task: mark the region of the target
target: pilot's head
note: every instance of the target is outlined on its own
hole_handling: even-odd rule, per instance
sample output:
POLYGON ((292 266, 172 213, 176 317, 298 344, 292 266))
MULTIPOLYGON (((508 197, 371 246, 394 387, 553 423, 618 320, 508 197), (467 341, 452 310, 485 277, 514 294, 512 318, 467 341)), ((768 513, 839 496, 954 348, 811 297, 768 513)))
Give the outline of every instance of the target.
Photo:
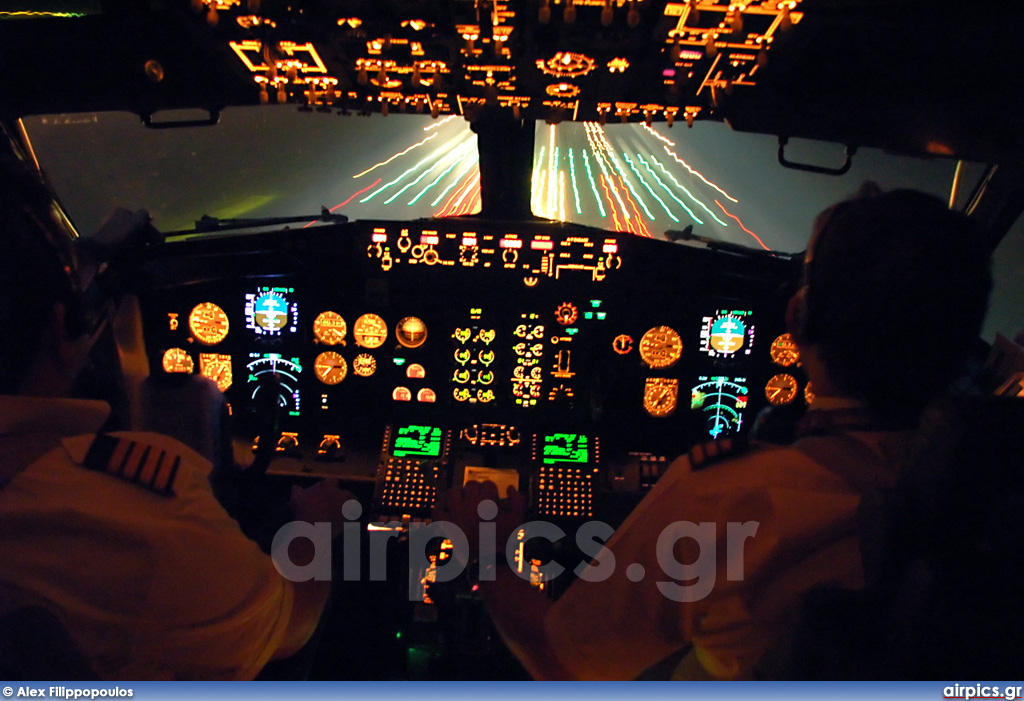
POLYGON ((68 388, 84 358, 85 346, 93 327, 78 280, 71 234, 56 212, 50 192, 28 166, 8 151, 0 155, 0 325, 3 340, 0 344, 0 393, 60 394, 68 388), (39 361, 45 357, 47 362, 42 368, 39 361))
POLYGON ((790 305, 790 325, 798 343, 827 374, 822 383, 830 393, 861 400, 884 420, 911 421, 924 405, 948 388, 963 370, 972 346, 977 342, 991 286, 988 250, 979 227, 964 215, 950 210, 940 199, 916 191, 900 190, 884 193, 866 186, 856 198, 832 206, 818 217, 806 257, 803 287, 790 305))

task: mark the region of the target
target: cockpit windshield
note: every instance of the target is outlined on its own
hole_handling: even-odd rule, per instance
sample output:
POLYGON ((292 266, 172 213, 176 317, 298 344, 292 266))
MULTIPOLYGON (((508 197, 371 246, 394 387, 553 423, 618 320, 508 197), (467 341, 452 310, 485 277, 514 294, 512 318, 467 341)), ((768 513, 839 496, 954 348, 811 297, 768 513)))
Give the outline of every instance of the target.
MULTIPOLYGON (((480 212, 481 190, 477 139, 465 118, 395 113, 388 118, 299 112, 293 105, 228 108, 215 126, 166 129, 145 129, 136 116, 124 112, 30 117, 24 121, 38 157, 80 230, 92 231, 114 207, 147 207, 163 232, 191 229, 204 214, 222 219, 314 216, 323 209, 355 219, 409 220, 470 215, 480 212)), ((535 132, 530 205, 534 216, 671 241, 691 235, 766 251, 794 252, 804 249, 814 216, 826 206, 855 192, 864 180, 874 180, 884 188, 913 187, 947 198, 957 164, 951 159, 897 157, 872 148, 858 150, 848 173, 837 178, 780 166, 777 140, 771 136, 736 132, 720 122, 696 122, 693 127, 589 122, 550 125, 540 122, 535 132)), ((841 166, 846 156, 841 145, 796 140, 787 146, 786 158, 825 167, 841 166)))
MULTIPOLYGON (((537 126, 531 203, 534 213, 545 217, 656 238, 678 239, 677 233, 690 229, 693 235, 763 250, 794 252, 804 249, 815 215, 829 205, 853 194, 864 180, 873 180, 884 188, 912 187, 947 199, 957 164, 953 160, 897 157, 875 149, 861 149, 853 156, 850 171, 838 177, 785 168, 778 163, 778 140, 772 136, 735 132, 723 123, 703 122, 671 128, 665 124, 623 124, 571 123, 537 126)), ((846 159, 842 145, 796 140, 787 146, 786 158, 822 167, 840 168, 846 159)))

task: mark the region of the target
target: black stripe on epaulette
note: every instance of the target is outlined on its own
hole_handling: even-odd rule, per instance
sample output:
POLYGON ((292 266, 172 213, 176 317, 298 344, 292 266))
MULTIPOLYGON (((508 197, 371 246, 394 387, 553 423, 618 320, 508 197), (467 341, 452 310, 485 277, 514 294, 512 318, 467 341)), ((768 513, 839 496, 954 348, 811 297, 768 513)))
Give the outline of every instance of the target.
POLYGON ((118 444, 118 439, 103 433, 97 434, 89 448, 82 464, 90 469, 102 471, 106 471, 109 462, 118 444))
POLYGON ((139 455, 135 449, 140 446, 136 441, 101 433, 96 435, 86 454, 82 464, 89 469, 106 473, 165 497, 173 497, 175 493, 173 487, 180 467, 181 455, 174 455, 174 459, 166 469, 166 476, 164 475, 167 452, 162 449, 151 476, 147 479, 143 479, 143 472, 155 447, 146 444, 139 455), (115 457, 122 446, 124 450, 123 456, 115 457))

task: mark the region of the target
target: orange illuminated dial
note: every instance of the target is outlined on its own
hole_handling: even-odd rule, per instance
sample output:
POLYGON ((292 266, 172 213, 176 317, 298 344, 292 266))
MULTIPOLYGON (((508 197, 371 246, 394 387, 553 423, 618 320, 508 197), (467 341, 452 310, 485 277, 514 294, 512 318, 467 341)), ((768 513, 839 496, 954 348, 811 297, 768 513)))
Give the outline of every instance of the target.
POLYGON ((162 366, 165 372, 170 373, 192 373, 194 370, 194 364, 192 359, 188 352, 180 348, 169 348, 164 353, 162 359, 162 366))
POLYGON ((795 343, 789 333, 785 333, 776 338, 773 342, 770 349, 770 357, 775 363, 788 368, 799 361, 799 352, 795 343))
POLYGON ((345 338, 347 331, 347 326, 343 317, 337 313, 332 311, 325 311, 318 315, 314 321, 313 325, 313 329, 315 337, 319 342, 328 345, 345 345, 345 338))
POLYGON ((778 406, 788 404, 796 398, 798 391, 798 384, 796 379, 788 374, 782 373, 774 376, 768 381, 765 387, 766 397, 771 404, 778 406))
POLYGON ((398 341, 402 346, 409 348, 416 348, 422 346, 426 339, 427 335, 427 326, 422 320, 416 317, 405 317, 398 322, 395 333, 398 341))
POLYGON ((625 334, 619 334, 613 341, 613 349, 617 354, 624 355, 632 351, 633 347, 633 339, 629 336, 625 334))
POLYGON ((680 335, 673 329, 667 326, 659 326, 648 330, 641 339, 639 345, 639 353, 643 362, 652 368, 665 368, 673 365, 680 359, 683 346, 680 335))
POLYGON ((368 377, 373 375, 376 369, 376 361, 372 356, 366 353, 361 353, 354 358, 352 364, 353 371, 357 376, 368 377))
POLYGON ((318 355, 315 361, 314 366, 315 373, 318 379, 323 383, 329 385, 336 385, 346 378, 348 368, 347 363, 341 355, 333 351, 326 351, 318 355))
POLYGON ((578 310, 576 306, 567 302, 563 302, 556 308, 555 313, 556 320, 563 325, 568 325, 574 323, 578 317, 578 310))
POLYGON ((189 316, 189 328, 196 340, 206 345, 213 345, 219 343, 227 336, 229 329, 229 320, 223 309, 215 304, 208 302, 203 302, 194 307, 189 316))
POLYGON ((387 326, 381 317, 375 314, 364 314, 357 319, 353 326, 353 336, 357 345, 367 348, 374 349, 380 347, 386 340, 388 333, 387 326))
POLYGON ((667 416, 673 413, 677 407, 679 380, 672 378, 646 378, 643 405, 648 414, 655 417, 667 416))
POLYGON ((206 353, 200 353, 200 372, 203 376, 215 381, 220 391, 225 392, 231 385, 233 380, 231 360, 231 356, 226 354, 206 353))
POLYGON ((807 404, 812 404, 815 398, 815 396, 812 390, 811 382, 808 382, 804 389, 804 398, 807 404))

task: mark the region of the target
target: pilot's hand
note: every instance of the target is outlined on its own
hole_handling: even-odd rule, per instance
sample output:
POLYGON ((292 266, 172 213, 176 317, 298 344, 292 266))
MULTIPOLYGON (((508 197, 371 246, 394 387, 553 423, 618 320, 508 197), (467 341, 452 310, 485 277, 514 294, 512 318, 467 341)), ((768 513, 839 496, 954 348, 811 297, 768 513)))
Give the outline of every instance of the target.
POLYGON ((450 521, 459 527, 466 536, 470 547, 470 558, 480 558, 481 543, 479 536, 479 524, 483 521, 493 521, 496 525, 496 538, 494 542, 486 542, 482 545, 490 550, 497 549, 500 555, 510 535, 523 524, 525 509, 525 500, 522 494, 510 485, 507 490, 506 498, 500 500, 497 486, 491 481, 480 482, 472 481, 461 487, 453 487, 446 492, 433 511, 434 520, 450 521), (481 503, 488 501, 497 506, 497 510, 484 504, 481 509, 481 503))
POLYGON ((356 497, 346 490, 341 490, 337 479, 327 479, 316 483, 305 489, 298 486, 292 486, 290 502, 297 520, 311 522, 331 522, 332 537, 336 537, 341 533, 345 518, 343 514, 343 506, 350 500, 355 501, 356 497))

